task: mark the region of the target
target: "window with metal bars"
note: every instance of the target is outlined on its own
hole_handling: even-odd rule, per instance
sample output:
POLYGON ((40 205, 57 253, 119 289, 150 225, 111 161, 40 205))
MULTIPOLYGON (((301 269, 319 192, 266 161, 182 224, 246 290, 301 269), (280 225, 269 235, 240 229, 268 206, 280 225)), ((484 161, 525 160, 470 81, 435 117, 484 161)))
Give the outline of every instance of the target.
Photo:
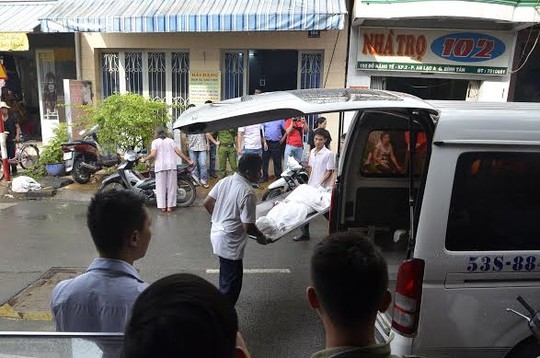
MULTIPOLYGON (((164 100, 168 104, 172 105, 185 106, 189 95, 189 53, 185 51, 109 51, 101 53, 102 85, 102 98, 107 97, 115 93, 125 93, 129 92, 143 95, 150 98, 164 100)), ((181 108, 173 108, 172 113, 174 119, 180 114, 181 108)))

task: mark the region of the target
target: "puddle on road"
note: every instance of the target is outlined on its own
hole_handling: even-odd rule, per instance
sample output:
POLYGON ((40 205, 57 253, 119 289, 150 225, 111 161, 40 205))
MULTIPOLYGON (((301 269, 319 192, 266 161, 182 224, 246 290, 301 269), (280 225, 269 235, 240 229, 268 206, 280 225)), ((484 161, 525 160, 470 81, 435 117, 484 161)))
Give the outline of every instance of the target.
POLYGON ((28 320, 43 320, 47 321, 52 320, 52 315, 50 311, 50 303, 52 290, 60 281, 72 278, 81 274, 86 271, 86 268, 64 268, 54 267, 47 271, 27 287, 16 295, 0 306, 0 317, 5 318, 28 320))

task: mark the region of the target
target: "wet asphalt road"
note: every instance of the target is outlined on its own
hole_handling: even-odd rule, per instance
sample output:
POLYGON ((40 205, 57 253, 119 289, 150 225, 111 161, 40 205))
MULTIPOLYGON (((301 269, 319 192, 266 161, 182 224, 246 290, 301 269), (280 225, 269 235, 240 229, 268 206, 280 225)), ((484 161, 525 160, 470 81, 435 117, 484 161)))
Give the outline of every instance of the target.
MULTIPOLYGON (((312 248, 325 236, 327 221, 322 218, 314 221, 311 226, 312 239, 308 242, 293 243, 291 236, 267 246, 262 246, 253 241, 249 242, 245 254, 244 269, 288 269, 291 273, 246 273, 240 298, 237 304, 240 326, 253 357, 309 357, 311 353, 324 347, 324 330, 316 314, 308 307, 304 293, 309 283, 309 260, 312 248)), ((52 267, 86 267, 95 256, 95 251, 85 223, 86 202, 49 200, 23 201, 11 203, 0 203, 0 295, 0 305, 23 289, 52 267)), ((218 280, 217 273, 218 263, 212 252, 209 240, 210 223, 209 216, 201 206, 179 209, 171 214, 163 214, 151 209, 153 220, 153 237, 146 257, 134 263, 144 280, 151 282, 170 273, 189 272, 202 276, 217 285, 218 280)), ((0 330, 51 331, 53 327, 50 321, 33 321, 0 319, 0 330)), ((391 278, 394 276, 401 253, 389 253, 387 257, 390 265, 391 278)))

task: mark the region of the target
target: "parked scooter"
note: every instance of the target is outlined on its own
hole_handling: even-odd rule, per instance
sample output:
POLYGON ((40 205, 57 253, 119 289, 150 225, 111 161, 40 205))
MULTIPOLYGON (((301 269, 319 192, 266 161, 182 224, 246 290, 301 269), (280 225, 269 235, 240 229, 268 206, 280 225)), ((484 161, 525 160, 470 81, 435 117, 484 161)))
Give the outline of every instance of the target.
POLYGON ((89 182, 92 175, 103 168, 112 167, 118 164, 120 159, 117 153, 112 153, 108 155, 103 153, 98 142, 96 133, 99 129, 99 125, 95 125, 89 131, 83 130, 78 134, 84 139, 62 144, 61 148, 64 153, 63 157, 66 173, 71 172, 72 177, 77 183, 84 184, 89 182))
MULTIPOLYGON (((117 168, 117 172, 104 179, 99 189, 101 191, 116 189, 128 189, 141 193, 153 203, 156 199, 156 184, 154 178, 146 178, 133 168, 140 158, 134 151, 127 151, 124 156, 124 160, 117 168)), ((191 174, 196 166, 180 165, 177 169, 177 206, 182 207, 190 206, 196 200, 196 189, 191 174)))
POLYGON ((302 184, 306 184, 309 178, 308 174, 306 170, 302 165, 297 162, 293 156, 289 156, 287 163, 287 169, 282 173, 280 178, 272 183, 268 186, 268 190, 264 193, 262 199, 263 201, 272 199, 286 192, 294 190, 297 187, 302 184))

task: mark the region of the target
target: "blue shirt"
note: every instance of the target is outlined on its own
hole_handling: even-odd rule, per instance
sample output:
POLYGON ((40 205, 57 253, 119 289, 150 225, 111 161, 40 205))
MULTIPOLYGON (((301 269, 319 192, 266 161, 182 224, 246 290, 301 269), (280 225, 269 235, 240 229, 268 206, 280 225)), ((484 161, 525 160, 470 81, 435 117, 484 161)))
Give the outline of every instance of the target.
POLYGON ((282 137, 285 130, 285 121, 281 119, 282 120, 278 120, 267 122, 263 124, 264 130, 264 132, 266 140, 273 141, 279 141, 282 137))
POLYGON ((139 276, 134 267, 125 261, 113 259, 95 258, 85 273, 72 279, 60 282, 54 289, 52 293, 51 307, 57 331, 78 332, 124 332, 133 305, 138 296, 148 285, 139 276))

